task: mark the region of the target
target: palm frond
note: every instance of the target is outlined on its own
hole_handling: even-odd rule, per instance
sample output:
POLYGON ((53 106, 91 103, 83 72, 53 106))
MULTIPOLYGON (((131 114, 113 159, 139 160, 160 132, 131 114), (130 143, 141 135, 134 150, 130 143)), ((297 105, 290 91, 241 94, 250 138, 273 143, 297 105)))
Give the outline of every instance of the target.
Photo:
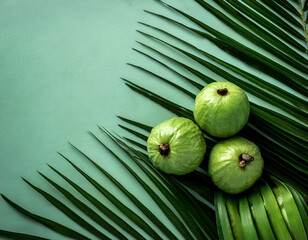
MULTIPOLYGON (((170 230, 168 230, 165 226, 148 208, 143 204, 132 194, 115 179, 110 174, 97 164, 84 153, 80 150, 74 146, 73 147, 79 152, 87 159, 103 174, 108 177, 108 179, 124 193, 144 214, 158 227, 163 230, 164 233, 172 239, 176 238, 170 230)), ((93 133, 90 134, 106 148, 110 151, 112 151, 104 145, 93 133)), ((119 158, 115 155, 116 159, 121 159, 119 158)))
POLYGON ((93 210, 77 198, 74 196, 68 191, 59 185, 43 174, 39 172, 40 175, 60 192, 74 205, 95 222, 116 237, 122 239, 127 239, 124 235, 115 228, 105 220, 93 210))
POLYGON ((301 40, 305 40, 304 36, 297 30, 290 25, 287 21, 284 21, 284 19, 274 14, 269 10, 257 1, 250 1, 244 0, 243 2, 259 13, 259 14, 264 16, 268 19, 270 20, 278 26, 283 29, 287 32, 295 37, 296 37, 301 40))
POLYGON ((291 4, 287 1, 276 1, 280 6, 284 8, 288 11, 295 15, 295 16, 300 18, 300 12, 291 4))
POLYGON ((227 230, 221 231, 223 239, 251 239, 269 239, 307 239, 305 230, 301 227, 304 220, 298 213, 298 208, 300 205, 295 204, 296 200, 290 196, 290 192, 284 190, 291 189, 295 194, 299 194, 291 187, 286 185, 278 180, 271 177, 272 178, 263 179, 255 184, 252 188, 235 197, 224 193, 216 194, 215 196, 217 203, 217 212, 221 210, 226 212, 226 214, 222 214, 217 221, 223 223, 222 227, 227 228, 231 228, 231 232, 227 230), (290 225, 295 218, 299 225, 297 229, 298 233, 294 234, 294 230, 290 225), (288 212, 285 208, 285 204, 288 204, 288 212), (284 185, 283 189, 279 188, 284 185))
POLYGON ((87 237, 63 225, 56 222, 33 213, 23 208, 9 199, 5 195, 1 194, 2 198, 10 205, 15 209, 21 213, 40 223, 44 225, 50 229, 62 235, 77 239, 85 240, 89 240, 91 239, 87 237))
MULTIPOLYGON (((146 183, 139 176, 131 167, 120 158, 91 132, 91 135, 113 154, 115 158, 122 164, 143 187, 162 210, 186 240, 193 237, 196 239, 216 239, 216 228, 215 224, 209 222, 212 218, 207 206, 197 202, 192 195, 179 184, 176 179, 172 179, 168 176, 165 176, 160 173, 149 164, 146 167, 141 164, 140 159, 146 164, 147 156, 138 154, 138 151, 130 147, 118 138, 105 131, 130 157, 160 191, 168 201, 168 205, 161 201, 161 197, 146 183), (132 156, 138 155, 138 160, 132 156), (192 218, 186 218, 189 214, 192 218), (185 208, 190 205, 190 209, 185 208), (206 217, 209 213, 211 217, 206 217), (180 219, 177 214, 182 217, 180 219), (172 208, 169 204, 172 203, 172 208)), ((72 194, 70 190, 65 189, 45 175, 39 172, 41 176, 61 193, 75 206, 82 212, 108 232, 118 238, 123 239, 128 239, 124 234, 116 229, 119 227, 138 239, 146 239, 136 231, 122 219, 111 211, 105 204, 99 201, 88 192, 83 189, 59 171, 51 166, 49 167, 66 181, 101 212, 113 221, 116 225, 112 225, 84 203, 72 194)), ((134 222, 141 227, 142 230, 155 239, 161 239, 161 236, 148 225, 143 219, 128 208, 99 183, 74 164, 74 163, 62 154, 59 154, 69 163, 115 206, 125 215, 134 222)), ((152 224, 156 225, 169 239, 178 239, 154 214, 123 186, 110 174, 96 163, 89 156, 73 145, 72 146, 88 160, 120 190, 145 214, 152 224)), ((57 208, 87 231, 95 235, 100 239, 109 239, 109 237, 99 230, 94 227, 71 209, 45 191, 25 179, 24 181, 57 208)), ((31 213, 14 203, 4 196, 3 197, 6 201, 16 209, 25 214, 41 222, 52 229, 64 235, 79 239, 89 239, 89 238, 55 222, 31 213)), ((139 124, 138 125, 146 128, 145 125, 139 124)), ((8 232, 1 232, 2 236, 8 232)), ((11 236, 18 236, 18 232, 16 234, 11 236)))
MULTIPOLYGON (((282 162, 278 160, 279 158, 283 161, 277 153, 274 158, 267 161, 265 167, 269 172, 273 174, 279 178, 283 179, 288 182, 292 183, 293 186, 301 190, 304 194, 305 190, 306 179, 305 168, 307 167, 301 168, 299 166, 300 173, 298 169, 292 169, 292 165, 288 165, 293 161, 288 159, 288 160, 282 163, 282 162)), ((173 112, 179 116, 189 117, 187 118, 193 119, 192 111, 187 109, 185 111, 183 115, 181 109, 178 104, 176 104, 166 99, 161 97, 156 94, 137 85, 127 80, 126 83, 131 89, 152 100, 167 109, 173 112)), ((267 146, 274 143, 269 139, 267 140, 263 138, 267 135, 262 136, 260 140, 256 142, 256 136, 260 135, 260 133, 252 128, 249 128, 248 132, 242 135, 248 138, 257 143, 264 153, 265 157, 266 158, 273 155, 273 152, 268 150, 267 146)), ((209 142, 213 141, 213 140, 205 136, 209 142)), ((276 145, 277 146, 279 149, 279 145, 276 145)), ((245 133, 245 131, 242 132, 245 133)))
MULTIPOLYGON (((308 61, 304 54, 307 50, 303 43, 304 38, 308 39, 305 22, 308 6, 308 1, 299 1, 299 10, 287 1, 262 0, 266 7, 259 2, 245 0, 241 2, 232 0, 207 2, 202 0, 194 0, 199 8, 212 15, 267 53, 263 54, 239 42, 185 11, 160 1, 175 14, 196 26, 196 29, 168 16, 150 11, 146 12, 166 22, 172 26, 176 25, 185 30, 209 41, 225 52, 243 61, 293 90, 290 91, 278 86, 203 50, 198 45, 184 40, 178 35, 144 22, 138 22, 145 28, 155 32, 150 34, 137 29, 142 36, 168 50, 179 54, 188 61, 177 59, 143 41, 137 41, 139 47, 146 50, 132 49, 195 87, 190 90, 154 71, 134 63, 128 63, 131 67, 149 75, 154 80, 163 81, 180 94, 194 99, 204 85, 217 81, 203 71, 204 67, 221 78, 236 84, 253 96, 274 107, 265 107, 251 101, 251 114, 248 123, 238 135, 253 141, 260 147, 265 163, 264 178, 269 179, 260 181, 250 190, 234 197, 224 194, 214 186, 207 172, 207 160, 195 171, 184 176, 173 176, 162 173, 152 165, 146 153, 146 142, 152 126, 121 116, 117 116, 122 122, 118 126, 130 136, 122 137, 98 125, 100 133, 116 146, 116 151, 110 147, 96 134, 89 132, 93 139, 121 165, 129 177, 148 195, 159 212, 160 216, 122 183, 110 172, 105 169, 104 163, 94 161, 89 154, 72 144, 73 149, 95 169, 108 182, 100 182, 63 154, 58 153, 76 172, 86 183, 92 185, 106 201, 99 200, 90 190, 85 190, 67 174, 49 165, 50 169, 69 185, 65 188, 45 174, 38 172, 53 188, 70 202, 71 206, 63 203, 60 199, 23 178, 25 182, 58 210, 82 229, 90 236, 85 235, 53 220, 27 210, 5 196, 0 194, 8 204, 18 211, 61 235, 76 239, 90 239, 94 236, 100 239, 201 239, 263 239, 285 238, 304 239, 308 230, 308 209, 307 205, 308 163, 307 153, 308 147, 308 107, 306 99, 308 83, 306 78, 308 61), (118 199, 105 184, 124 194, 126 201, 118 199), (305 37, 300 33, 304 27, 305 37), (122 152, 126 157, 119 157, 122 152), (173 229, 166 226, 166 221, 173 229), (138 210, 136 213, 130 205, 138 210), (303 25, 298 22, 301 18, 303 25)), ((128 79, 123 77, 125 84, 131 89, 177 115, 194 120, 193 110, 169 99, 128 79)), ((22 233, 0 230, 0 236, 13 239, 47 239, 22 233)), ((211 149, 219 140, 204 133, 208 149, 206 159, 211 149)))
POLYGON ((138 132, 126 127, 121 125, 120 123, 118 126, 134 135, 135 136, 145 141, 147 141, 148 138, 149 137, 138 132))
POLYGON ((239 199, 239 211, 241 219, 242 226, 244 239, 259 239, 257 233, 253 220, 252 213, 251 214, 249 203, 247 197, 243 197, 239 199))
POLYGON ((40 194, 48 201, 67 216, 79 225, 88 231, 96 236, 101 239, 111 239, 105 235, 105 234, 94 227, 68 207, 61 202, 50 194, 38 187, 37 187, 31 183, 27 180, 23 178, 24 181, 32 188, 40 194))
POLYGON ((216 216, 217 226, 219 235, 219 239, 234 239, 233 236, 231 225, 229 219, 229 218, 224 217, 228 215, 227 210, 225 203, 225 199, 224 199, 222 194, 220 191, 216 191, 218 192, 215 192, 215 200, 216 216))
MULTIPOLYGON (((255 84, 256 84, 261 88, 268 91, 293 104, 299 108, 308 111, 307 102, 295 95, 287 91, 256 76, 235 66, 212 55, 200 49, 194 45, 175 36, 170 33, 146 23, 140 22, 142 24, 165 34, 181 42, 195 50, 199 51, 203 55, 235 73, 236 73, 255 84)), ((164 43, 170 46, 167 42, 160 39, 149 34, 146 34, 140 31, 140 32, 148 36, 164 43)), ((141 44, 143 43, 138 42, 141 44)))
MULTIPOLYGON (((237 1, 231 0, 227 0, 231 5, 239 10, 244 13, 259 24, 265 28, 269 30, 277 36, 300 51, 305 52, 306 48, 304 47, 287 34, 286 34, 273 24, 265 18, 253 11, 248 7, 247 7, 243 4, 237 1)), ((286 1, 278 1, 281 2, 288 2, 286 1)), ((297 14, 299 14, 299 13, 296 9, 297 14)))
POLYGON ((0 236, 4 237, 8 239, 12 239, 19 240, 21 239, 26 240, 47 240, 49 239, 40 237, 27 234, 19 233, 10 231, 0 230, 0 236))
POLYGON ((300 0, 299 1, 300 13, 302 21, 302 28, 304 32, 306 44, 308 48, 308 33, 307 26, 308 14, 307 15, 308 4, 306 0, 303 5, 303 2, 300 0), (306 14, 306 19, 305 17, 306 14))
MULTIPOLYGON (((219 19, 238 33, 253 43, 268 51, 268 52, 281 59, 287 63, 300 70, 307 73, 307 67, 301 64, 308 61, 304 57, 285 44, 276 37, 269 32, 263 29, 230 6, 227 2, 223 1, 216 1, 216 3, 233 16, 235 17, 247 26, 252 32, 238 24, 221 12, 204 1, 200 0, 196 0, 199 4, 214 15, 219 19)), ((262 13, 265 14, 267 9, 263 7, 257 2, 246 1, 244 2, 248 4, 253 6, 258 8, 262 8, 262 13), (259 4, 258 7, 255 4, 259 4)), ((295 35, 303 40, 303 36, 296 30, 291 27, 288 28, 288 33, 295 35)), ((288 26, 287 24, 282 22, 278 19, 276 22, 283 26, 288 26)), ((269 16, 273 17, 273 14, 269 14, 269 16)))
MULTIPOLYGON (((272 95, 274 94, 270 94, 260 88, 257 88, 249 83, 242 80, 232 75, 226 71, 212 64, 211 63, 177 47, 160 39, 140 31, 139 32, 147 36, 149 36, 158 40, 177 50, 185 55, 189 57, 193 60, 199 63, 203 66, 207 68, 218 75, 223 77, 224 79, 228 79, 228 81, 232 82, 239 86, 243 89, 261 99, 285 111, 291 115, 307 123, 308 114, 300 109, 291 105, 286 102, 279 100, 281 99, 272 95)), ((153 50, 154 49, 145 44, 138 42, 141 44, 153 50)), ((267 85, 270 89, 271 88, 270 84, 264 83, 263 81, 263 85, 267 85)), ((262 82, 258 81, 257 83, 262 83, 262 82)), ((156 49, 155 52, 159 52, 156 49)), ((295 120, 293 124, 296 124, 295 120)), ((282 95, 280 91, 280 96, 282 95)))
POLYGON ((302 196, 295 190, 291 187, 287 185, 286 185, 288 189, 291 193, 295 201, 302 219, 305 229, 306 233, 308 233, 308 209, 307 205, 304 200, 302 196))
POLYGON ((259 69, 259 68, 279 81, 281 81, 285 84, 299 92, 307 96, 307 90, 302 86, 307 87, 307 83, 306 79, 301 76, 293 71, 277 63, 252 49, 249 48, 235 40, 225 35, 210 27, 206 24, 180 10, 173 7, 167 4, 167 6, 184 16, 203 29, 216 37, 213 37, 205 32, 194 29, 163 15, 155 13, 150 11, 145 11, 160 18, 166 20, 171 23, 174 23, 187 29, 209 40, 225 51, 247 62, 252 66, 254 66, 259 69))
MULTIPOLYGON (((306 1, 305 0, 302 8, 303 12, 307 11, 308 9, 308 2, 306 1)), ((301 2, 302 4, 302 1, 301 2)))
POLYGON ((288 217, 288 221, 287 219, 289 229, 294 239, 301 239, 304 237, 302 236, 307 236, 306 234, 304 225, 301 219, 301 217, 295 202, 293 198, 289 196, 293 196, 285 184, 279 181, 274 178, 272 178, 272 179, 276 185, 275 190, 274 188, 274 193, 282 198, 283 203, 284 202, 283 206, 281 206, 281 202, 279 202, 280 206, 284 208, 288 217))
MULTIPOLYGON (((211 204, 214 202, 213 195, 214 197, 213 189, 216 189, 215 188, 209 177, 202 174, 197 171, 193 171, 195 172, 189 174, 186 176, 182 176, 175 179, 184 185, 198 194, 207 201, 206 203, 210 208, 214 209, 214 206, 211 204)), ((127 118, 121 117, 120 118, 121 120, 134 126, 140 127, 140 125, 142 130, 144 124, 127 118)), ((214 146, 215 142, 211 142, 207 141, 207 145, 210 149, 214 146)), ((128 132, 132 133, 134 136, 134 132, 130 131, 128 132)), ((142 144, 143 148, 147 146, 142 144)), ((147 132, 150 132, 150 128, 149 131, 147 132)), ((206 166, 203 167, 206 168, 206 166)))
POLYGON ((259 189, 263 199, 266 210, 267 211, 270 222, 273 229, 277 238, 279 238, 292 239, 292 238, 287 228, 287 226, 279 209, 279 207, 274 195, 274 194, 271 189, 267 182, 263 181, 261 185, 260 183, 259 189))
POLYGON ((107 206, 100 201, 89 193, 80 187, 59 171, 57 170, 53 167, 49 165, 49 167, 67 182, 76 190, 86 199, 90 202, 103 214, 113 221, 114 224, 118 225, 119 228, 124 230, 125 231, 133 237, 139 239, 145 239, 144 237, 124 220, 107 207, 107 206))
MULTIPOLYGON (((267 169, 275 175, 292 183, 292 185, 305 192, 301 181, 306 182, 307 169, 306 164, 306 153, 302 150, 307 148, 307 127, 289 118, 284 114, 279 113, 251 102, 252 111, 248 126, 242 132, 243 136, 248 137, 253 136, 252 141, 257 140, 257 144, 264 150, 264 154, 275 156, 275 159, 267 164, 267 169), (299 180, 291 176, 294 174, 299 174, 299 180), (279 163, 278 159, 283 159, 283 164, 279 163), (274 170, 278 165, 279 171, 274 170), (273 134, 268 135, 269 131, 273 134), (267 138, 266 143, 263 141, 267 138), (294 160, 298 158, 300 161, 294 160)), ((303 99, 297 96, 293 99, 289 92, 280 89, 275 86, 252 75, 205 52, 180 38, 150 24, 140 23, 163 33, 200 52, 205 56, 240 75, 256 84, 260 84, 261 89, 267 89, 269 93, 260 91, 254 87, 251 86, 251 89, 255 88, 253 94, 270 103, 285 110, 290 114, 294 114, 293 109, 296 113, 293 115, 296 119, 300 119, 307 124, 307 102, 303 99), (279 100, 284 99, 294 105, 294 109, 291 105, 285 105, 286 102, 279 100), (273 93, 280 97, 275 98, 273 93)), ((192 113, 188 108, 182 111, 180 105, 173 103, 157 94, 147 90, 136 84, 130 81, 125 81, 129 87, 154 101, 178 115, 186 117, 192 113)), ((202 64, 213 69, 215 73, 230 81, 238 79, 229 74, 224 72, 222 69, 210 64, 202 59, 156 36, 139 31, 144 34, 167 45, 202 64)), ((190 67, 182 62, 173 58, 142 42, 137 41, 143 46, 167 59, 172 61, 195 75, 206 83, 214 82, 214 79, 204 75, 198 70, 190 67)), ((152 55, 140 50, 133 49, 150 58, 191 83, 199 89, 203 86, 181 74, 165 63, 163 63, 152 55)), ((149 12, 154 15, 185 28, 214 41, 210 35, 185 25, 168 17, 155 13, 149 12)), ((205 24, 178 9, 166 4, 165 4, 201 27, 205 24)), ((173 83, 170 85, 193 98, 195 94, 187 90, 183 91, 181 87, 173 83)), ((129 64, 156 77, 158 76, 150 70, 135 64, 129 64)), ((171 81, 158 75, 160 79, 167 83, 171 81)), ((206 30, 212 33, 217 33, 205 25, 206 30)), ((247 90, 247 81, 240 86, 247 90)), ((206 6, 210 9, 203 1, 197 1, 200 5, 206 6)), ((242 83, 238 80, 236 84, 242 83)), ((217 36, 222 37, 218 32, 217 36)), ((303 87, 303 92, 306 92, 303 87)))
POLYGON ((151 131, 153 127, 142 123, 140 123, 136 121, 126 118, 122 116, 117 116, 119 119, 125 122, 133 125, 136 126, 141 129, 145 130, 149 132, 151 131))
POLYGON ((126 206, 120 201, 104 187, 91 177, 78 167, 72 162, 70 160, 63 156, 65 160, 66 160, 83 176, 103 195, 115 206, 126 216, 145 231, 150 236, 154 238, 161 239, 161 238, 151 226, 143 219, 126 206))
MULTIPOLYGON (((171 189, 165 187, 170 186, 170 181, 166 181, 166 177, 162 177, 162 176, 153 166, 148 164, 147 166, 154 170, 151 172, 146 168, 138 161, 132 157, 131 158, 139 167, 146 175, 151 181, 160 191, 173 206, 178 213, 179 213, 186 225, 190 227, 189 230, 193 232, 194 236, 198 239, 201 239, 205 237, 202 233, 198 227, 197 229, 194 227, 198 226, 198 221, 196 221, 192 215, 190 219, 187 219, 187 216, 191 215, 191 212, 185 210, 184 206, 189 204, 190 200, 185 204, 185 200, 180 201, 181 197, 179 191, 179 195, 176 195, 176 191, 177 187, 172 185, 173 191, 174 196, 170 195, 171 189), (164 185, 160 183, 154 175, 161 176, 160 180, 163 181, 164 185)), ((183 231, 186 229, 182 222, 178 220, 174 214, 156 194, 133 172, 129 170, 136 178, 137 180, 143 187, 157 204, 173 224, 179 231, 183 236, 188 237, 191 235, 188 231, 183 231)), ((130 150, 138 156, 142 158, 142 156, 135 150, 131 148, 118 138, 115 138, 114 136, 100 128, 102 130, 106 133, 116 142, 120 144, 126 148, 126 151, 130 150)), ((127 168, 130 169, 124 162, 120 162, 127 168)), ((144 159, 143 157, 144 162, 147 163, 148 158, 144 159)), ((203 226, 207 229, 209 226, 203 226)), ((212 239, 214 236, 208 236, 212 239)), ((196 206, 196 204, 192 204, 192 206, 196 206)))
POLYGON ((249 195, 248 199, 253 208, 252 210, 254 218, 256 222, 257 230, 259 233, 261 238, 264 239, 275 239, 275 237, 270 225, 262 198, 261 194, 259 192, 256 188, 254 188, 252 194, 249 195))
POLYGON ((282 17, 288 21, 295 26, 301 29, 302 27, 302 26, 294 16, 289 12, 283 8, 273 0, 261 0, 262 2, 263 3, 269 7, 273 11, 277 13, 282 17))

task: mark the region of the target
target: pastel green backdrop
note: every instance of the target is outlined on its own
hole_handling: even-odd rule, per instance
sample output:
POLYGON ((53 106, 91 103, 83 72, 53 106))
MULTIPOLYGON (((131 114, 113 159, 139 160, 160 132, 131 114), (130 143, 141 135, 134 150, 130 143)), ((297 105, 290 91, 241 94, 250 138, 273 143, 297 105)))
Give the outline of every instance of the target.
MULTIPOLYGON (((48 163, 68 174, 100 199, 106 201, 88 184, 80 180, 80 176, 55 152, 59 151, 68 155, 93 176, 102 182, 124 202, 126 198, 118 192, 87 162, 68 145, 68 140, 86 152, 109 171, 158 215, 162 221, 172 229, 167 219, 163 217, 153 202, 106 150, 101 147, 86 131, 90 130, 102 137, 95 124, 99 124, 122 135, 126 133, 116 125, 120 122, 115 115, 128 117, 153 126, 173 115, 157 105, 131 91, 119 77, 125 77, 131 80, 137 80, 143 85, 188 107, 193 108, 193 101, 185 96, 175 95, 176 91, 166 84, 154 82, 151 77, 128 66, 127 62, 142 64, 176 81, 182 86, 196 92, 194 88, 159 66, 131 49, 141 47, 135 40, 150 41, 136 32, 135 29, 145 29, 137 21, 154 22, 158 27, 166 23, 144 12, 143 9, 177 15, 154 0, 115 0, 111 1, 97 0, 84 1, 80 0, 1 0, 0 5, 0 109, 0 191, 21 205, 34 212, 62 222, 79 231, 85 233, 82 229, 60 213, 39 195, 27 186, 21 179, 21 176, 48 190, 65 203, 69 203, 37 174, 37 170, 54 177, 46 163, 48 163)), ((41 225, 18 213, 0 198, 0 229, 29 233, 55 239, 65 239, 41 225)), ((192 43, 198 43, 200 47, 218 56, 223 56, 225 60, 234 62, 244 69, 251 69, 246 64, 226 55, 210 43, 180 28, 165 25, 171 30, 192 43)), ((234 36, 243 43, 252 45, 210 15, 205 16, 203 10, 192 1, 180 0, 174 4, 204 19, 212 26, 234 36)), ((179 54, 170 52, 174 56, 184 61, 191 62, 179 54)), ((151 42, 152 46, 159 48, 157 43, 151 42)), ((254 70, 260 77, 267 77, 254 70)), ((185 71, 186 76, 193 76, 185 71)), ((254 101, 260 101, 249 96, 254 101)), ((64 186, 68 185, 58 180, 64 186)))

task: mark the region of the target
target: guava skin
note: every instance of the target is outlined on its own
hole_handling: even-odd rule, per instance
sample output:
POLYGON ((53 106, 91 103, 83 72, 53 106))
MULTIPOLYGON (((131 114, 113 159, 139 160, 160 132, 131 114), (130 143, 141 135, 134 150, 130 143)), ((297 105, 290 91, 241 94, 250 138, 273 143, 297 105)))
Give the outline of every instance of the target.
POLYGON ((250 111, 250 104, 246 94, 245 94, 241 88, 230 82, 214 82, 204 87, 195 99, 194 116, 196 122, 200 127, 202 129, 211 135, 217 137, 224 138, 232 136, 239 132, 244 127, 248 120, 250 111), (227 88, 227 93, 223 95, 218 94, 217 90, 223 90, 227 88))
POLYGON ((193 171, 200 165, 204 158, 206 150, 206 143, 202 132, 194 122, 188 119, 180 117, 176 117, 165 121, 153 128, 147 142, 147 149, 149 157, 155 167, 168 174, 183 175, 193 171), (162 154, 159 149, 161 144, 169 144, 169 150, 166 155, 162 154))
POLYGON ((234 137, 220 142, 215 145, 212 150, 209 157, 209 161, 208 172, 213 182, 217 187, 226 192, 232 194, 237 194, 246 190, 252 186, 259 179, 262 174, 264 163, 259 149, 257 145, 250 141, 244 138, 240 137, 234 137), (253 157, 253 161, 246 163, 244 167, 239 167, 240 163, 239 156, 244 153, 248 154, 253 157))

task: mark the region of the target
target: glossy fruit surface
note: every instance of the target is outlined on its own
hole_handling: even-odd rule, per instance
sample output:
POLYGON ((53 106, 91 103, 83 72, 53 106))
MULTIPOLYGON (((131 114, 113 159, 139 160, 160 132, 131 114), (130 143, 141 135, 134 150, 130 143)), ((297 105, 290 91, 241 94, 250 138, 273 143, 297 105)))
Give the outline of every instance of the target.
POLYGON ((250 104, 246 95, 241 88, 230 82, 216 82, 209 84, 204 88, 200 92, 195 99, 194 116, 196 122, 201 128, 212 136, 225 138, 234 135, 240 131, 248 121, 250 110, 250 104))
POLYGON ((218 143, 214 146, 210 154, 208 171, 214 184, 219 188, 227 193, 236 194, 244 191, 251 187, 261 176, 264 164, 260 151, 257 145, 247 139, 240 137, 234 137, 218 143))
POLYGON ((155 167, 158 168, 164 172, 177 175, 183 175, 193 171, 195 169, 200 165, 204 157, 206 150, 206 143, 202 132, 194 122, 188 119, 180 117, 176 117, 165 121, 153 128, 147 142, 147 148, 149 157, 155 167))

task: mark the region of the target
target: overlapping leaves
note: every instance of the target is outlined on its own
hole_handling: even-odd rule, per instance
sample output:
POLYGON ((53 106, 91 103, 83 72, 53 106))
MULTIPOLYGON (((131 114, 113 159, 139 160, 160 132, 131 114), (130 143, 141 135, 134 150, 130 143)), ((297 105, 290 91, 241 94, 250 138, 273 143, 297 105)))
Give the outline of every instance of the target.
MULTIPOLYGON (((281 64, 259 52, 240 43, 184 11, 169 5, 164 4, 197 27, 192 27, 159 13, 147 12, 165 20, 167 24, 175 24, 190 32, 210 41, 222 50, 270 76, 295 91, 289 92, 205 51, 159 27, 146 23, 141 24, 168 37, 168 41, 157 35, 139 31, 144 35, 157 42, 167 49, 180 53, 193 63, 197 63, 224 79, 235 83, 251 94, 282 111, 271 110, 251 102, 251 116, 248 124, 240 134, 259 145, 266 163, 265 168, 266 175, 271 174, 288 183, 301 192, 304 198, 294 188, 277 181, 275 190, 269 191, 269 185, 261 185, 259 190, 249 197, 243 197, 238 200, 226 198, 214 187, 206 173, 200 170, 181 178, 172 177, 161 173, 151 166, 145 153, 147 135, 129 126, 119 126, 141 140, 139 141, 128 137, 121 138, 100 127, 129 157, 129 162, 123 160, 98 137, 92 133, 93 138, 111 152, 114 157, 149 195, 175 228, 177 234, 168 229, 156 215, 113 176, 105 170, 103 165, 97 163, 77 147, 72 146, 118 189, 128 198, 131 203, 143 212, 143 217, 133 211, 113 195, 104 185, 93 178, 65 155, 60 154, 69 164, 109 202, 102 202, 89 192, 81 187, 66 174, 51 166, 51 170, 68 183, 70 188, 65 189, 45 174, 38 173, 73 205, 85 215, 78 214, 69 206, 64 204, 45 190, 41 189, 24 178, 24 181, 60 211, 89 233, 101 239, 117 238, 122 239, 146 239, 150 237, 154 239, 176 239, 180 236, 185 239, 214 239, 229 236, 232 240, 235 231, 238 238, 257 239, 258 234, 267 238, 272 238, 274 233, 278 236, 288 237, 290 225, 292 237, 298 238, 308 226, 306 197, 308 165, 307 151, 308 133, 307 124, 308 108, 307 102, 302 96, 307 97, 307 58, 302 53, 307 51, 304 40, 307 44, 307 32, 302 36, 298 19, 302 18, 304 25, 307 20, 308 1, 300 2, 300 11, 287 1, 262 0, 263 5, 257 1, 215 1, 216 7, 204 0, 194 0, 207 13, 211 13, 242 36, 285 63, 281 64), (297 225, 295 217, 289 219, 289 226, 285 225, 281 215, 276 217, 277 211, 272 210, 282 207, 270 200, 279 195, 287 200, 291 193, 302 219, 302 226, 297 225), (243 227, 241 232, 238 224, 225 218, 229 210, 231 220, 241 219, 243 227), (255 226, 249 205, 254 205, 258 221, 255 226), (128 224, 125 218, 141 228, 142 232, 128 224), (272 223, 272 229, 263 227, 265 221, 272 223), (138 173, 146 174, 148 181, 142 179, 138 173), (217 231, 215 221, 214 203, 216 207, 217 223, 217 231), (83 200, 85 199, 95 207, 95 211, 83 200), (120 214, 113 212, 111 205, 119 210, 120 214), (99 228, 87 222, 90 218, 99 228), (184 44, 186 48, 178 46, 176 42, 184 44), (73 190, 78 192, 78 197, 72 194, 73 190), (193 54, 190 49, 202 55, 193 54), (265 210, 270 214, 268 219, 265 210), (156 187, 151 188, 149 182, 156 187), (239 20, 240 24, 231 19, 239 20), (285 64, 291 65, 289 69, 285 64), (137 166, 137 170, 131 166, 137 166)), ((161 75, 134 62, 130 65, 174 87, 178 92, 194 99, 197 93, 207 84, 216 81, 198 68, 171 57, 168 53, 155 49, 147 43, 138 41, 144 50, 134 49, 194 86, 197 91, 189 91, 161 75), (197 77, 193 79, 176 70, 175 65, 197 77), (155 57, 153 53, 165 59, 167 63, 155 57)), ((171 101, 157 93, 140 86, 133 81, 123 78, 127 86, 179 116, 187 117, 193 120, 192 110, 171 101)), ((76 239, 87 239, 91 238, 57 222, 27 210, 11 200, 6 196, 2 195, 5 201, 18 211, 58 233, 76 239)), ((0 236, 15 239, 46 239, 25 234, 0 230, 0 236)), ((149 132, 152 127, 131 119, 120 117, 125 123, 149 132)), ((219 140, 204 134, 210 149, 219 140)), ((284 209, 292 215, 292 207, 284 209)), ((200 167, 207 171, 206 162, 200 167)))
MULTIPOLYGON (((160 27, 156 27, 151 24, 140 23, 152 30, 150 34, 143 31, 138 31, 153 40, 162 43, 162 49, 167 48, 179 52, 192 61, 191 66, 172 57, 163 50, 152 47, 147 43, 138 41, 145 50, 133 49, 165 67, 169 71, 176 74, 200 90, 207 84, 215 80, 196 67, 192 67, 194 61, 195 62, 226 80, 235 83, 249 93, 282 110, 284 112, 278 112, 251 102, 251 114, 248 126, 239 134, 250 139, 260 146, 263 154, 266 159, 266 171, 288 182, 305 194, 306 190, 308 168, 307 167, 307 143, 308 139, 307 116, 307 101, 303 98, 274 85, 217 57, 210 54, 194 45, 183 40, 160 27), (175 70, 175 66, 179 66, 192 74, 206 84, 201 84, 175 70), (172 43, 170 38, 185 45, 185 49, 172 43), (189 49, 201 53, 204 59, 190 52, 189 49), (167 40, 162 39, 163 34, 167 40), (154 31, 161 37, 156 36, 154 31)), ((243 46, 199 20, 176 8, 166 4, 170 8, 205 30, 201 31, 163 15, 147 11, 147 12, 160 18, 169 23, 178 25, 209 40, 240 59, 244 59, 254 66, 251 61, 261 57, 260 67, 268 74, 302 93, 307 95, 307 80, 303 76, 281 66, 277 67, 278 75, 269 74, 266 69, 273 73, 277 68, 268 61, 253 50, 243 46), (280 79, 280 75, 285 76, 280 79)), ((135 91, 147 97, 178 115, 189 118, 193 120, 192 110, 175 103, 148 89, 143 88, 132 80, 124 79, 129 87, 135 91)), ((194 98, 198 92, 191 92, 149 69, 136 64, 129 64, 167 83, 188 96, 194 98)), ((204 1, 198 0, 199 4, 207 10, 227 21, 224 14, 204 1)), ((219 3, 227 6, 231 13, 235 13, 235 6, 231 7, 236 1, 229 1, 228 5, 219 1, 219 3)), ((299 54, 302 59, 298 59, 304 67, 303 72, 307 71, 307 59, 299 54)), ((281 51, 288 55, 289 61, 295 61, 285 47, 281 51)), ((240 31, 248 33, 241 25, 232 24, 240 31)))
MULTIPOLYGON (((78 214, 68 205, 66 205, 50 194, 46 191, 36 186, 29 181, 24 179, 27 184, 41 195, 55 207, 81 227, 98 238, 101 239, 110 239, 110 235, 118 239, 129 239, 132 237, 136 239, 147 239, 146 236, 156 239, 178 239, 179 237, 169 230, 153 212, 109 173, 104 169, 102 165, 97 163, 78 148, 72 145, 77 151, 97 169, 113 183, 114 188, 118 188, 146 217, 146 219, 133 211, 123 203, 114 195, 100 183, 79 167, 63 154, 59 153, 65 160, 104 196, 125 216, 142 229, 143 232, 139 232, 130 225, 119 215, 110 210, 110 206, 106 203, 102 202, 85 189, 81 188, 77 182, 75 182, 66 174, 49 165, 49 167, 68 183, 72 188, 66 189, 44 174, 39 172, 40 175, 64 196, 74 206, 95 222, 102 228, 109 233, 109 235, 89 223, 85 217, 78 214), (90 202, 91 202, 96 209, 94 210, 81 200, 82 196, 90 202), (71 193, 73 189, 77 190, 79 197, 75 196, 71 193), (157 232, 156 227, 161 232, 157 232)), ((166 216, 171 223, 177 230, 179 235, 186 239, 216 239, 216 226, 214 222, 214 208, 210 193, 205 200, 206 204, 198 201, 177 179, 159 172, 148 162, 147 156, 143 153, 131 147, 117 136, 100 127, 101 130, 105 133, 128 155, 130 162, 126 162, 120 158, 116 153, 109 148, 95 135, 91 133, 95 140, 97 141, 112 154, 117 161, 121 163, 136 181, 147 193, 166 216), (141 178, 140 173, 141 171, 150 179, 147 182, 141 178), (138 167, 137 171, 130 166, 134 162, 138 167), (153 183, 157 190, 152 188, 148 183, 153 183)), ((91 237, 86 236, 54 221, 31 212, 23 208, 2 194, 3 199, 14 208, 18 211, 58 233, 76 239, 91 239, 91 237)), ((0 236, 17 239, 22 236, 26 239, 45 239, 20 233, 14 233, 0 230, 0 236)), ((184 185, 188 186, 191 184, 187 183, 184 185)), ((138 124, 144 128, 146 126, 138 124)))

